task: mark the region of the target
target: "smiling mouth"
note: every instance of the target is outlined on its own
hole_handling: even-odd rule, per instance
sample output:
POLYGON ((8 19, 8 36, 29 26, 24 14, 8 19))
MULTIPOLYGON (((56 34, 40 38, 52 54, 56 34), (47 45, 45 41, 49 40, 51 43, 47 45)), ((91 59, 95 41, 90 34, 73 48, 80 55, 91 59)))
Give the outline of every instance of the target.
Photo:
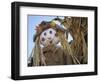
POLYGON ((50 41, 50 44, 52 44, 52 41, 50 41))

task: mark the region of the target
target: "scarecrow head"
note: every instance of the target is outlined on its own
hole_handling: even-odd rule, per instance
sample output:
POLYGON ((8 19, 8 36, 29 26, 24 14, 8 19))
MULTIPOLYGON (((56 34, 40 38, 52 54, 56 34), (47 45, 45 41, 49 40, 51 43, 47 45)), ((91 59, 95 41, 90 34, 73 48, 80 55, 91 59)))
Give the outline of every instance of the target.
POLYGON ((44 46, 48 46, 53 44, 54 45, 58 44, 59 42, 59 36, 58 38, 56 30, 52 28, 49 28, 45 30, 41 33, 40 38, 40 43, 44 46))
POLYGON ((42 21, 44 22, 40 22, 42 23, 40 24, 36 27, 37 33, 35 36, 34 41, 36 41, 36 38, 39 37, 39 41, 42 46, 48 46, 54 44, 52 45, 57 45, 60 41, 58 36, 58 32, 60 32, 65 33, 65 29, 62 28, 53 22, 48 22, 42 21))

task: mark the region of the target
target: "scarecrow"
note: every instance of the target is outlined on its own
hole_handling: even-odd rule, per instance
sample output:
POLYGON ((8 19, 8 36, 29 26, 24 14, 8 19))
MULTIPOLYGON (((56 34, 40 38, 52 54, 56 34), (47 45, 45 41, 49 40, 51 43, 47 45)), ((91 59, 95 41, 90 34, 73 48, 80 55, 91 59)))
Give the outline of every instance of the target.
POLYGON ((36 35, 34 37, 35 46, 34 50, 33 59, 33 66, 41 66, 56 65, 65 65, 76 64, 80 64, 79 60, 74 56, 69 44, 69 43, 66 37, 67 37, 67 29, 65 29, 62 27, 58 25, 53 21, 48 22, 44 21, 42 21, 36 28, 36 35))

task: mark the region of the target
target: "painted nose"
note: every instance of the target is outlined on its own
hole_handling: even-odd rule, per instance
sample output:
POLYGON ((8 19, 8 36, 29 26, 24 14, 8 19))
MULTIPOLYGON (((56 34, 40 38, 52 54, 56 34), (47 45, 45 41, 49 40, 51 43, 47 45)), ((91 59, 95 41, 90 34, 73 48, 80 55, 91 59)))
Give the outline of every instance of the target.
POLYGON ((50 40, 51 40, 51 38, 47 38, 50 40))

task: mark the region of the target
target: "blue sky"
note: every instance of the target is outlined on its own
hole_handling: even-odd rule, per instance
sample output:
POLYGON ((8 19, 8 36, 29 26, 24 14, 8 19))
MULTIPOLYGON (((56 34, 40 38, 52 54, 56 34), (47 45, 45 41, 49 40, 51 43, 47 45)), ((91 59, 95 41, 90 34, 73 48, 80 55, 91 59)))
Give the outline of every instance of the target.
MULTIPOLYGON (((27 47, 28 51, 28 58, 30 56, 31 52, 34 47, 35 43, 33 42, 33 38, 36 32, 36 30, 35 30, 37 25, 41 23, 43 21, 50 21, 56 17, 58 16, 40 16, 32 15, 28 15, 28 28, 27 26, 28 35, 27 39, 28 41, 27 45, 28 49, 27 47)), ((61 18, 62 18, 62 17, 61 16, 61 18)))

